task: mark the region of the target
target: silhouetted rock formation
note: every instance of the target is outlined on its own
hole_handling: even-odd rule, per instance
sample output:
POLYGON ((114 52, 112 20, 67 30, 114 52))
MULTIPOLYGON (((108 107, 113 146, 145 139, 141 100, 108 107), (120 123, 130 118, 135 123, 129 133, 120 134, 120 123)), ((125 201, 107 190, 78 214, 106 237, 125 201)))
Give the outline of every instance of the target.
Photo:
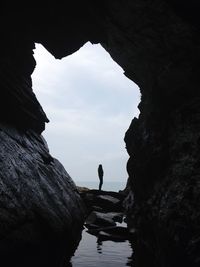
POLYGON ((85 205, 89 213, 92 210, 101 209, 106 212, 110 212, 108 211, 115 212, 121 212, 123 209, 123 201, 125 197, 126 196, 122 193, 119 193, 110 191, 106 191, 102 190, 101 191, 92 189, 93 190, 85 191, 84 191, 80 193, 85 203, 85 205))
POLYGON ((87 191, 82 191, 81 195, 87 208, 87 215, 84 226, 88 229, 87 232, 98 237, 97 243, 98 242, 109 240, 120 242, 133 238, 131 231, 126 227, 128 226, 117 225, 117 222, 121 224, 124 220, 125 213, 123 207, 123 201, 125 197, 124 193, 119 193, 110 191, 92 190, 87 191))
POLYGON ((46 266, 47 264, 56 266, 63 258, 67 259, 72 254, 78 243, 81 237, 81 232, 85 210, 75 185, 61 164, 55 159, 51 157, 44 139, 39 135, 31 131, 21 132, 7 125, 0 125, 0 138, 1 142, 0 157, 1 196, 0 201, 0 247, 1 265, 4 262, 20 266, 24 263, 27 266, 46 266), (68 248, 66 252, 65 246, 68 248))
MULTIPOLYGON (((137 83, 141 90, 141 102, 139 106, 141 113, 138 119, 134 118, 126 134, 125 139, 127 150, 130 156, 127 166, 130 182, 130 190, 128 202, 128 225, 137 228, 138 237, 136 254, 136 263, 140 266, 168 267, 177 266, 199 266, 200 214, 199 200, 200 196, 199 180, 200 108, 200 96, 199 83, 200 71, 199 66, 200 58, 199 5, 197 1, 163 0, 124 0, 94 1, 87 0, 69 2, 65 4, 49 4, 45 7, 19 6, 2 6, 1 10, 0 77, 1 95, 0 100, 0 121, 18 129, 25 132, 31 130, 35 133, 39 134, 44 130, 45 124, 48 120, 32 92, 30 76, 35 66, 32 50, 35 42, 41 43, 57 58, 61 58, 74 52, 86 42, 99 43, 109 52, 112 57, 125 71, 125 75, 137 83)), ((1 143, 1 151, 7 150, 8 140, 3 139, 1 143)), ((13 160, 11 166, 15 166, 15 154, 11 150, 9 155, 13 160)), ((5 173, 1 180, 6 181, 10 180, 10 176, 5 173)), ((2 217, 0 227, 5 228, 2 217)), ((33 155, 37 150, 37 145, 32 150, 33 155)), ((9 200, 5 210, 13 201, 9 200)), ((34 138, 32 134, 27 140, 34 138)))

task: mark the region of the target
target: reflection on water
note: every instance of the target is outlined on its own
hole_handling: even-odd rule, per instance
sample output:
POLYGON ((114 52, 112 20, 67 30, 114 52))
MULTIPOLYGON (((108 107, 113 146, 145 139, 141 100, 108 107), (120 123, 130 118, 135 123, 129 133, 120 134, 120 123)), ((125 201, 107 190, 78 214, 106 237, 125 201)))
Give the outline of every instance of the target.
POLYGON ((101 254, 102 254, 102 241, 98 239, 97 240, 97 252, 101 254))
POLYGON ((132 254, 132 249, 130 243, 127 241, 123 242, 103 241, 99 241, 96 237, 89 234, 84 229, 82 239, 77 250, 71 260, 73 267, 117 267, 132 266, 131 263, 130 258, 132 254))

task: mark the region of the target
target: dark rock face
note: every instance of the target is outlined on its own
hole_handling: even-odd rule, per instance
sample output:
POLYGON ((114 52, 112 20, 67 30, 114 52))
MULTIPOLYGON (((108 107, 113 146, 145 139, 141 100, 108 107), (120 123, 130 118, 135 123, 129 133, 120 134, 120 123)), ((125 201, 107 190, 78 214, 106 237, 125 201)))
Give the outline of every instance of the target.
MULTIPOLYGON (((40 134, 45 128, 45 124, 48 120, 32 90, 31 76, 36 64, 33 54, 34 43, 39 37, 39 32, 32 27, 36 16, 27 6, 11 6, 2 5, 0 20, 1 21, 0 32, 1 40, 0 49, 0 142, 0 182, 1 186, 0 207, 0 266, 61 266, 62 260, 66 262, 73 253, 80 239, 85 215, 83 203, 73 182, 61 164, 49 154, 45 141, 40 134)), ((52 13, 44 12, 51 17, 52 13)), ((46 23, 50 23, 47 18, 46 23)), ((44 24, 40 22, 40 26, 44 24)))
POLYGON ((97 242, 100 242, 108 240, 118 242, 123 242, 127 240, 132 240, 135 235, 135 233, 128 228, 124 222, 126 221, 124 217, 125 215, 123 207, 123 200, 125 199, 125 195, 121 192, 117 192, 97 190, 88 190, 86 191, 79 188, 82 197, 87 208, 87 212, 88 216, 86 218, 84 225, 87 229, 88 233, 97 236, 97 242))
POLYGON ((0 248, 1 263, 3 258, 7 262, 12 261, 19 266, 24 262, 30 267, 30 260, 37 264, 52 264, 61 261, 63 257, 67 258, 72 254, 81 236, 81 231, 84 215, 84 208, 78 192, 73 182, 61 164, 55 159, 50 156, 44 139, 39 135, 31 131, 24 132, 20 132, 13 128, 5 125, 0 125, 0 137, 1 141, 0 160, 0 181, 1 185, 0 212, 0 248), (28 258, 26 263, 25 257, 28 258), (14 254, 15 256, 9 257, 14 254))
POLYGON ((105 211, 106 212, 121 212, 123 208, 122 205, 123 201, 125 197, 122 193, 119 193, 110 191, 106 191, 100 190, 102 191, 92 189, 92 190, 87 191, 83 192, 80 192, 81 195, 89 212, 92 210, 98 210, 100 209, 105 211))
MULTIPOLYGON (((88 0, 83 2, 77 1, 69 2, 67 6, 61 5, 49 5, 43 9, 36 9, 24 6, 12 7, 2 7, 2 11, 0 32, 2 39, 1 46, 0 79, 1 94, 0 101, 0 121, 9 124, 4 134, 12 127, 21 130, 31 132, 26 140, 30 142, 31 154, 38 153, 38 144, 32 148, 31 141, 34 136, 40 134, 44 129, 47 118, 32 92, 30 76, 35 66, 35 62, 32 53, 34 42, 40 42, 57 58, 61 58, 74 52, 86 42, 99 43, 109 52, 112 57, 125 71, 125 75, 137 83, 140 87, 142 96, 139 108, 141 113, 138 119, 134 118, 126 134, 125 139, 127 150, 130 156, 127 166, 130 188, 129 198, 126 202, 128 206, 128 223, 131 228, 136 228, 137 235, 136 258, 136 265, 141 266, 167 267, 178 266, 199 266, 200 214, 199 202, 200 194, 199 182, 200 106, 199 74, 200 49, 198 5, 197 1, 163 0, 115 0, 95 2, 88 0)), ((9 145, 8 140, 2 137, 1 146, 6 148, 8 157, 15 164, 15 153, 7 149, 5 145, 9 145)), ((42 173, 47 174, 46 165, 52 165, 51 158, 45 154, 39 158, 43 160, 42 173)), ((9 181, 11 176, 5 173, 1 181, 9 181)), ((32 165, 27 164, 23 170, 31 169, 32 165)), ((24 134, 18 134, 17 144, 24 134)), ((54 168, 50 168, 49 174, 54 173, 54 168)), ((10 164, 3 157, 5 164, 10 164)), ((49 199, 47 194, 44 199, 49 199)))
MULTIPOLYGON (((198 83, 199 71, 198 65, 199 59, 199 34, 197 29, 192 25, 183 21, 180 17, 177 17, 171 8, 163 3, 156 6, 140 5, 136 7, 134 1, 133 6, 138 12, 145 8, 149 8, 145 12, 144 21, 149 20, 158 24, 147 24, 139 34, 141 39, 140 47, 134 49, 134 56, 135 63, 140 64, 139 57, 137 61, 135 54, 140 55, 138 49, 142 49, 146 62, 141 67, 147 70, 135 67, 136 76, 142 92, 142 100, 139 107, 141 112, 139 118, 133 120, 126 134, 125 139, 127 150, 130 156, 127 166, 134 198, 131 209, 129 205, 129 225, 138 229, 138 245, 136 249, 137 265, 148 266, 199 266, 199 219, 200 209, 198 203, 200 194, 199 187, 199 110, 200 112, 198 83), (147 40, 150 46, 144 45, 147 40)), ((133 36, 139 31, 133 31, 133 35, 128 36, 134 43, 139 39, 133 36)), ((134 79, 134 75, 129 72, 128 76, 134 79)), ((132 64, 125 61, 124 65, 126 71, 126 64, 132 64)), ((136 27, 141 24, 136 21, 136 27)))
POLYGON ((45 128, 45 122, 48 122, 46 115, 42 109, 33 92, 32 87, 31 75, 35 67, 36 63, 33 57, 33 53, 34 43, 29 40, 19 32, 14 33, 10 32, 5 32, 6 28, 4 28, 0 33, 3 41, 0 45, 1 52, 0 53, 1 60, 0 65, 0 86, 1 90, 0 107, 0 118, 1 122, 8 123, 18 128, 27 130, 30 129, 34 130, 40 134, 45 128))
POLYGON ((85 224, 86 222, 86 225, 90 225, 90 224, 94 225, 109 226, 115 226, 116 224, 113 219, 113 216, 114 218, 115 214, 114 215, 109 213, 105 213, 94 211, 87 217, 85 224))

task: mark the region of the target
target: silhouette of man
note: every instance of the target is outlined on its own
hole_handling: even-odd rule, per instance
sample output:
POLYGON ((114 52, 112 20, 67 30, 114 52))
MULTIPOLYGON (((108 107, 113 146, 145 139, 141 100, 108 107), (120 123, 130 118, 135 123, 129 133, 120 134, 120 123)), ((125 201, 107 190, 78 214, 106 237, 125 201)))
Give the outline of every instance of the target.
POLYGON ((98 167, 98 171, 99 181, 99 192, 101 190, 103 183, 103 173, 104 175, 103 169, 101 163, 98 167))

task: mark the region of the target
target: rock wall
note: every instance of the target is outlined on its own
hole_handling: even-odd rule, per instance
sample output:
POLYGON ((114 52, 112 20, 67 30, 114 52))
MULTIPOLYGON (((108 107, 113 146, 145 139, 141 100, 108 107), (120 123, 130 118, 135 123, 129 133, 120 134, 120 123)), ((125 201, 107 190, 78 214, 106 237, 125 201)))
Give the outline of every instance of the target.
POLYGON ((31 76, 36 64, 33 54, 34 42, 28 18, 30 12, 14 7, 2 11, 0 19, 1 23, 0 30, 1 37, 0 52, 0 167, 0 266, 61 266, 62 261, 66 263, 75 250, 80 239, 85 215, 84 206, 74 183, 61 164, 49 154, 47 145, 41 134, 45 128, 45 124, 48 120, 46 115, 36 98, 32 90, 31 76))
POLYGON ((86 0, 69 2, 64 5, 50 4, 46 7, 42 8, 18 5, 16 9, 5 6, 2 13, 1 25, 7 21, 6 27, 1 26, 1 37, 5 40, 0 45, 2 75, 0 80, 1 86, 1 104, 6 104, 6 108, 1 105, 0 120, 20 130, 34 131, 34 134, 40 134, 44 128, 47 119, 32 91, 30 77, 35 65, 32 55, 32 50, 35 41, 41 43, 57 58, 61 58, 74 52, 86 42, 99 43, 109 52, 112 57, 125 71, 125 75, 137 83, 141 90, 140 117, 133 119, 125 136, 126 147, 130 157, 127 166, 130 184, 130 202, 128 206, 128 222, 130 227, 135 227, 137 232, 137 239, 135 243, 135 256, 136 266, 170 267, 175 266, 199 266, 199 245, 200 235, 199 228, 200 212, 198 202, 200 197, 199 184, 199 144, 200 140, 199 127, 200 112, 199 69, 200 53, 199 20, 198 16, 199 4, 194 0, 190 1, 170 0, 113 0, 97 2, 86 0), (13 74, 4 74, 5 70, 13 74), (12 85, 7 86, 10 80, 12 85))
MULTIPOLYGON (((125 38, 119 42, 119 30, 113 30, 113 23, 109 24, 112 32, 110 43, 108 47, 109 52, 124 66, 125 74, 130 78, 137 81, 141 89, 142 100, 139 106, 141 113, 138 119, 133 120, 126 134, 125 139, 127 150, 130 156, 127 167, 131 183, 132 192, 134 199, 128 210, 130 227, 135 227, 137 231, 136 262, 138 266, 178 266, 199 266, 199 217, 200 211, 198 203, 199 199, 199 126, 199 84, 198 80, 199 74, 199 34, 198 29, 178 16, 171 7, 164 2, 156 1, 133 1, 124 12, 134 14, 134 18, 130 18, 133 23, 127 35, 129 20, 126 16, 128 23, 124 25, 123 31, 125 38), (124 54, 120 53, 120 45, 124 54)), ((122 25, 121 16, 116 17, 115 24, 122 25)), ((120 8, 121 15, 124 9, 120 8)))
POLYGON ((200 209, 198 203, 200 195, 199 188, 199 118, 200 105, 199 100, 199 51, 200 47, 199 30, 190 18, 183 16, 184 9, 177 9, 163 1, 143 1, 128 1, 123 6, 122 1, 112 2, 109 7, 107 23, 108 39, 103 45, 111 55, 124 69, 127 76, 139 85, 142 95, 139 107, 141 113, 138 119, 134 118, 125 136, 126 145, 130 158, 127 164, 127 168, 130 178, 132 199, 128 206, 129 222, 130 227, 134 227, 137 232, 137 243, 134 247, 136 252, 135 256, 136 266, 199 266, 199 221, 200 209))
POLYGON ((59 262, 66 261, 73 253, 81 237, 81 232, 84 215, 84 208, 78 192, 75 185, 68 174, 60 163, 50 155, 45 141, 42 136, 31 130, 24 132, 8 125, 0 124, 0 138, 1 142, 0 157, 0 183, 1 187, 0 192, 0 248, 1 262, 2 266, 34 266, 59 266, 59 262))

